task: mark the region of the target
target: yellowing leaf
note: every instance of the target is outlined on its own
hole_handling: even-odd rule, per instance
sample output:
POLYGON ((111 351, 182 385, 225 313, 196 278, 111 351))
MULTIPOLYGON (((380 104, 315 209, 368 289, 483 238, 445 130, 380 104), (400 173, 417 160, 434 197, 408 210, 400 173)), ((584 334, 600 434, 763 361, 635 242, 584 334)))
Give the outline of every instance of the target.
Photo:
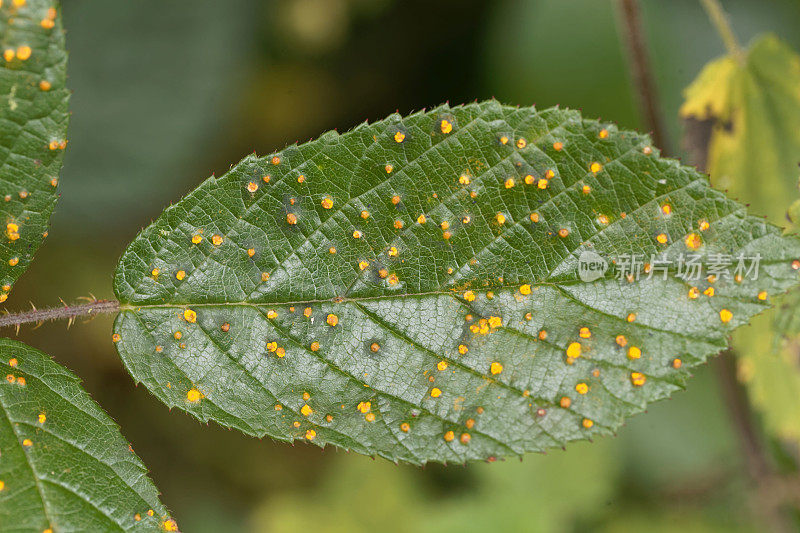
POLYGON ((707 169, 715 187, 728 190, 732 197, 749 203, 754 213, 765 215, 776 224, 781 222, 790 200, 797 196, 798 167, 800 159, 800 58, 789 47, 774 36, 765 36, 756 41, 742 58, 726 56, 708 64, 693 83, 685 91, 685 102, 679 111, 683 118, 712 122, 707 169))

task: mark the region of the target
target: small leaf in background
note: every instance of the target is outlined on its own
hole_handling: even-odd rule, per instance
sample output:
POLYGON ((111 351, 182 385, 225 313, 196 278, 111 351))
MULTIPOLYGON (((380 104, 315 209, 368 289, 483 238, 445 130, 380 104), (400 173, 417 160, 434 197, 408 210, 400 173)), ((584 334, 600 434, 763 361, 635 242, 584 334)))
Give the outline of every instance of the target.
MULTIPOLYGON (((792 224, 791 230, 796 231, 795 223, 800 205, 797 201, 800 150, 800 57, 777 37, 765 36, 756 40, 743 57, 727 56, 709 63, 685 93, 686 100, 681 110, 682 117, 689 120, 690 130, 704 123, 711 137, 692 141, 708 148, 707 167, 715 186, 729 190, 732 196, 751 205, 754 213, 764 215, 772 222, 787 225, 787 215, 792 224)), ((800 442, 800 360, 798 353, 800 311, 797 306, 800 299, 795 291, 782 299, 780 304, 766 316, 756 318, 750 326, 735 333, 734 344, 739 361, 739 376, 747 385, 752 401, 762 413, 767 429, 777 437, 800 442)), ((766 301, 776 296, 765 292, 759 296, 766 301)))
POLYGON ((0 240, 0 302, 5 301, 15 281, 27 268, 35 252, 47 234, 49 221, 57 198, 58 179, 67 142, 66 133, 68 118, 67 109, 69 94, 65 86, 67 57, 64 47, 64 36, 57 4, 51 0, 29 0, 25 2, 4 2, 0 8, 0 134, 0 210, 3 234, 0 240))
POLYGON ((115 324, 116 345, 128 370, 163 402, 252 435, 333 445, 411 463, 456 462, 521 454, 613 432, 628 417, 683 386, 689 369, 726 347, 728 333, 768 306, 756 296, 762 290, 778 295, 798 282, 791 263, 800 253, 800 245, 709 186, 702 174, 658 155, 648 137, 583 118, 575 110, 513 108, 489 101, 451 108, 447 105, 406 117, 396 115, 341 135, 331 131, 311 142, 259 158, 248 157, 223 176, 211 178, 166 211, 131 243, 119 263, 114 288, 124 307, 115 324), (680 260, 694 254, 705 265, 718 256, 760 258, 759 276, 678 278, 680 260), (616 279, 631 253, 663 273, 657 276, 616 279), (596 267, 591 282, 581 281, 579 267, 596 267))
POLYGON ((684 93, 685 101, 680 111, 682 118, 711 123, 707 168, 715 187, 728 190, 731 196, 750 205, 753 213, 764 215, 774 223, 782 223, 789 203, 798 196, 798 167, 800 157, 800 57, 777 37, 769 35, 757 39, 743 57, 726 56, 709 63, 684 93))
POLYGON ((158 498, 158 491, 148 477, 145 467, 122 436, 117 426, 80 386, 78 378, 43 353, 17 341, 0 338, 0 371, 3 376, 0 395, 0 529, 32 531, 176 531, 177 527, 158 498))

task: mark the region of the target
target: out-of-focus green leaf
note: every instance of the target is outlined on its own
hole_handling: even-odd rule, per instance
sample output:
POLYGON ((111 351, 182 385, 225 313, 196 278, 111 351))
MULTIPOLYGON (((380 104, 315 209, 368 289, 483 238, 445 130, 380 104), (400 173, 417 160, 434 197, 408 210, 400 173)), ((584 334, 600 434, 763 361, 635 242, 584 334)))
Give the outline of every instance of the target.
POLYGON ((680 111, 682 117, 713 123, 709 145, 707 169, 715 186, 727 190, 733 197, 749 203, 755 214, 766 215, 773 223, 781 223, 791 200, 797 197, 798 166, 800 156, 800 57, 776 37, 768 35, 755 41, 743 58, 726 56, 709 63, 694 82, 685 91, 685 101, 680 111))
POLYGON ((4 376, 0 389, 0 528, 9 531, 176 531, 177 527, 158 498, 158 491, 148 477, 145 467, 121 435, 117 426, 80 386, 78 378, 41 352, 17 341, 0 338, 0 371, 4 376))
MULTIPOLYGON (((798 197, 798 166, 800 155, 800 56, 772 35, 756 40, 743 57, 726 56, 709 64, 685 92, 686 101, 680 111, 684 118, 711 122, 707 166, 713 182, 775 223, 785 223, 787 214, 792 224, 796 223, 798 204, 791 202, 798 197)), ((796 337, 800 330, 799 295, 795 292, 784 297, 780 308, 754 321, 753 325, 736 333, 733 343, 739 356, 740 376, 747 384, 752 400, 762 413, 768 429, 779 438, 800 440, 800 362, 797 355, 796 337)))
POLYGON ((66 141, 68 92, 65 86, 67 57, 64 45, 64 34, 56 2, 52 0, 29 0, 24 2, 6 1, 0 7, 0 131, 0 196, 4 201, 0 202, 3 235, 0 239, 0 302, 5 301, 13 284, 26 269, 47 232, 49 220, 57 198, 56 191, 66 141))
POLYGON ((625 418, 682 386, 690 368, 725 347, 729 332, 769 305, 756 297, 760 290, 778 294, 797 282, 790 262, 800 254, 800 245, 709 186, 705 177, 657 154, 647 137, 582 118, 576 111, 509 107, 490 101, 453 108, 445 106, 403 118, 399 114, 341 135, 330 131, 317 140, 261 158, 248 157, 221 178, 211 177, 144 230, 127 249, 116 271, 115 288, 123 309, 115 324, 115 341, 128 370, 167 404, 251 434, 286 440, 301 438, 409 462, 459 461, 520 454, 613 432, 625 418), (761 255, 759 278, 684 281, 674 268, 634 282, 616 277, 627 254, 658 257, 676 267, 689 252, 710 264, 713 256, 761 255), (578 279, 582 254, 618 264, 590 283, 578 279))

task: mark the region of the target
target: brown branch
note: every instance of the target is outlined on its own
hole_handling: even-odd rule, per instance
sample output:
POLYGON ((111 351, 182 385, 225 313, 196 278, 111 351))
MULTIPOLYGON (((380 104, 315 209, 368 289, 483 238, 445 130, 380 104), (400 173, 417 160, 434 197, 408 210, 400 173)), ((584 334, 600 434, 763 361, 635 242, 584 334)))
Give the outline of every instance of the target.
POLYGON ((71 305, 65 305, 61 307, 42 309, 33 309, 30 311, 0 315, 0 328, 5 327, 18 327, 24 324, 35 323, 67 319, 71 321, 80 316, 93 316, 104 313, 111 313, 119 311, 120 305, 118 301, 114 300, 94 300, 85 304, 71 305))
POLYGON ((666 153, 672 153, 668 140, 658 101, 658 96, 642 27, 638 0, 619 0, 619 7, 622 37, 625 42, 633 84, 636 89, 640 109, 647 128, 651 131, 654 143, 666 153))

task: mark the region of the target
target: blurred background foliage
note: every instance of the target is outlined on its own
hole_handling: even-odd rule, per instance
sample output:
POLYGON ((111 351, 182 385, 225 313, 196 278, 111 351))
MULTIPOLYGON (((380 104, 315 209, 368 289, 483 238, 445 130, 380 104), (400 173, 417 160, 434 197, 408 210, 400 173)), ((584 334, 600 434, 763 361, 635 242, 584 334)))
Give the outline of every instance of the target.
MULTIPOLYGON (((345 131, 363 120, 376 120, 396 110, 405 113, 447 101, 455 104, 493 96, 506 103, 569 106, 631 128, 645 129, 638 112, 617 28, 616 5, 612 0, 273 0, 136 0, 63 0, 68 39, 73 116, 59 203, 48 241, 7 302, 10 308, 54 305, 83 296, 112 297, 111 274, 121 252, 136 232, 211 173, 220 174, 249 152, 265 153, 334 128, 345 131)), ((63 323, 21 330, 20 339, 47 352, 82 377, 89 392, 110 413, 146 464, 184 531, 439 531, 450 528, 460 531, 761 531, 757 497, 743 466, 742 453, 714 376, 706 367, 699 369, 688 390, 632 419, 617 437, 509 462, 419 469, 304 445, 290 446, 252 439, 167 410, 127 376, 110 340, 110 318, 103 317, 65 329, 63 323)), ((681 93, 707 62, 725 52, 697 0, 642 0, 642 13, 671 145, 679 147, 681 93)), ((735 30, 744 44, 761 32, 772 31, 796 50, 800 48, 800 3, 796 0, 725 0, 735 30)), ((797 450, 773 441, 788 458, 797 450)), ((796 396, 780 399, 799 411, 796 396)))

